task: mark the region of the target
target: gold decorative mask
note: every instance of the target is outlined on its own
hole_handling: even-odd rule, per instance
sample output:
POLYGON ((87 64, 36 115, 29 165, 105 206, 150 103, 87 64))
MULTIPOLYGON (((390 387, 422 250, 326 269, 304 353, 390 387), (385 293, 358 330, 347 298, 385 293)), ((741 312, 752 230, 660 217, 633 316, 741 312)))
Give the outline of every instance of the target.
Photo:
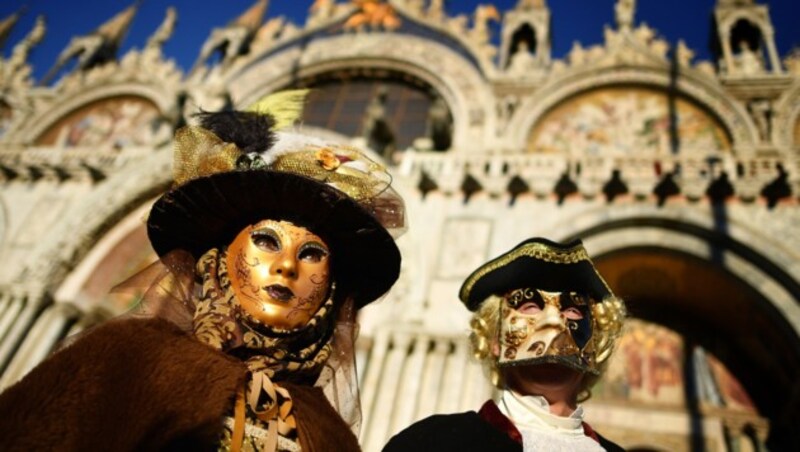
POLYGON ((499 366, 546 363, 557 363, 585 372, 597 373, 593 336, 592 307, 594 301, 575 293, 559 292, 549 292, 537 289, 526 288, 514 290, 505 296, 501 312, 499 337, 500 353, 498 360, 499 366))
POLYGON ((303 326, 310 320, 329 295, 331 284, 329 273, 329 249, 322 239, 308 230, 286 221, 264 220, 242 230, 228 247, 227 262, 232 289, 246 317, 254 322, 285 330, 292 330, 303 326))

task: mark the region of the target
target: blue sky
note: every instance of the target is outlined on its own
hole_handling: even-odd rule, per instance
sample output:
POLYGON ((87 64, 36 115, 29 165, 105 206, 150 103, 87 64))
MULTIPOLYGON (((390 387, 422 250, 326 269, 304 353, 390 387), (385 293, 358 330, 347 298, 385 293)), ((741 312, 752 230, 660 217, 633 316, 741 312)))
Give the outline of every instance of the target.
MULTIPOLYGON (((47 20, 48 30, 43 42, 34 50, 31 59, 36 79, 43 76, 72 36, 89 33, 104 21, 131 4, 134 0, 13 0, 0 2, 0 18, 5 18, 25 5, 26 13, 15 28, 3 51, 7 55, 15 43, 29 31, 37 14, 44 14, 47 20)), ((178 23, 176 32, 165 46, 165 53, 186 70, 194 61, 202 44, 213 27, 224 25, 250 6, 255 0, 144 0, 123 45, 121 54, 133 47, 142 47, 151 33, 158 27, 168 6, 173 5, 178 9, 178 23)), ((716 0, 638 0, 636 22, 646 22, 671 43, 683 38, 702 60, 709 58, 708 46, 710 29, 710 17, 716 0)), ((548 0, 552 15, 553 53, 555 57, 562 57, 568 52, 574 41, 579 41, 585 46, 602 42, 603 24, 613 24, 613 0, 548 0)), ((800 0, 759 1, 769 4, 779 52, 782 58, 794 47, 800 47, 800 0)), ((267 16, 286 16, 301 25, 312 0, 271 0, 267 16)), ((447 7, 451 14, 472 12, 478 3, 488 3, 488 0, 450 0, 447 7)), ((513 7, 518 0, 498 0, 493 2, 501 12, 513 7)))

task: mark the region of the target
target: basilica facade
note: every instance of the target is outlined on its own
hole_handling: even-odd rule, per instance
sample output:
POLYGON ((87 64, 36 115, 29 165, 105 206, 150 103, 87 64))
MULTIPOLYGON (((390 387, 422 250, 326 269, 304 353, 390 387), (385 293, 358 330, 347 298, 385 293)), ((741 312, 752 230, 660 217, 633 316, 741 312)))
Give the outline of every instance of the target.
MULTIPOLYGON (((269 15, 266 0, 259 0, 227 25, 210 31, 193 67, 183 72, 161 50, 175 28, 177 12, 170 8, 142 48, 118 56, 119 43, 136 14, 136 4, 69 42, 42 84, 32 79, 27 55, 47 34, 42 17, 0 64, 0 389, 13 384, 50 353, 62 339, 125 311, 130 300, 107 292, 111 286, 155 260, 143 223, 152 201, 172 184, 172 134, 200 109, 245 108, 267 94, 290 88, 311 88, 302 131, 362 147, 389 167, 395 189, 405 198, 409 229, 398 241, 404 257, 400 280, 384 300, 362 311, 358 354, 362 417, 360 439, 365 451, 378 451, 394 433, 427 415, 477 409, 494 391, 467 347, 468 312, 457 300, 459 285, 473 269, 530 236, 542 236, 560 241, 581 238, 614 292, 627 301, 631 317, 611 365, 588 403, 588 423, 629 450, 782 450, 800 441, 795 421, 800 415, 800 235, 795 233, 800 217, 800 54, 778 55, 767 5, 748 0, 716 0, 711 28, 714 61, 697 61, 685 42, 667 42, 652 28, 637 21, 635 0, 617 0, 602 44, 584 47, 577 42, 563 60, 551 56, 550 10, 544 0, 522 0, 507 12, 484 4, 469 15, 450 15, 440 0, 315 0, 303 25, 269 15)), ((16 23, 13 16, 0 23, 0 38, 16 23)))

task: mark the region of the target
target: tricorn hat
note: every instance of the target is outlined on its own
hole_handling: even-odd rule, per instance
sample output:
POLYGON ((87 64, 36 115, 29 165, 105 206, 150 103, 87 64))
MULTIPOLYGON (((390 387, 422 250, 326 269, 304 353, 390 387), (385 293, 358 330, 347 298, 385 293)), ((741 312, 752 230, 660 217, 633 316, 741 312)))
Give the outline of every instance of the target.
POLYGON ((522 242, 511 250, 484 264, 474 271, 465 281, 460 290, 459 297, 469 310, 474 311, 491 295, 502 296, 513 290, 523 288, 535 288, 551 292, 574 292, 586 295, 599 302, 612 294, 607 284, 597 272, 580 240, 562 244, 542 238, 532 238, 522 242))
POLYGON ((155 251, 162 257, 174 250, 185 250, 197 258, 210 249, 228 245, 242 228, 265 219, 285 220, 307 228, 325 240, 331 250, 332 273, 338 293, 350 295, 358 308, 376 299, 389 290, 399 275, 400 253, 388 228, 402 228, 404 224, 402 200, 390 188, 385 170, 358 151, 345 146, 322 145, 317 142, 273 132, 274 118, 261 112, 201 113, 201 126, 191 126, 180 129, 175 136, 175 186, 158 199, 151 210, 147 224, 149 238, 155 251), (290 147, 280 145, 283 140, 291 142, 290 147), (284 151, 274 152, 280 146, 284 151))

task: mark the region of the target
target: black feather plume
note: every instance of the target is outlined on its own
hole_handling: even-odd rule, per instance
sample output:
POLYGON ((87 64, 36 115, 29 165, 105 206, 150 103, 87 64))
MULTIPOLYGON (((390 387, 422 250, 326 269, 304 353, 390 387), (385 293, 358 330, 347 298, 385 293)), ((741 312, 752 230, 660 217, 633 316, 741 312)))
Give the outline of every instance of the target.
POLYGON ((261 153, 272 147, 275 141, 275 134, 273 130, 275 123, 273 116, 254 112, 234 111, 221 111, 219 112, 201 112, 196 115, 202 127, 212 132, 225 142, 236 144, 244 153, 261 153))

